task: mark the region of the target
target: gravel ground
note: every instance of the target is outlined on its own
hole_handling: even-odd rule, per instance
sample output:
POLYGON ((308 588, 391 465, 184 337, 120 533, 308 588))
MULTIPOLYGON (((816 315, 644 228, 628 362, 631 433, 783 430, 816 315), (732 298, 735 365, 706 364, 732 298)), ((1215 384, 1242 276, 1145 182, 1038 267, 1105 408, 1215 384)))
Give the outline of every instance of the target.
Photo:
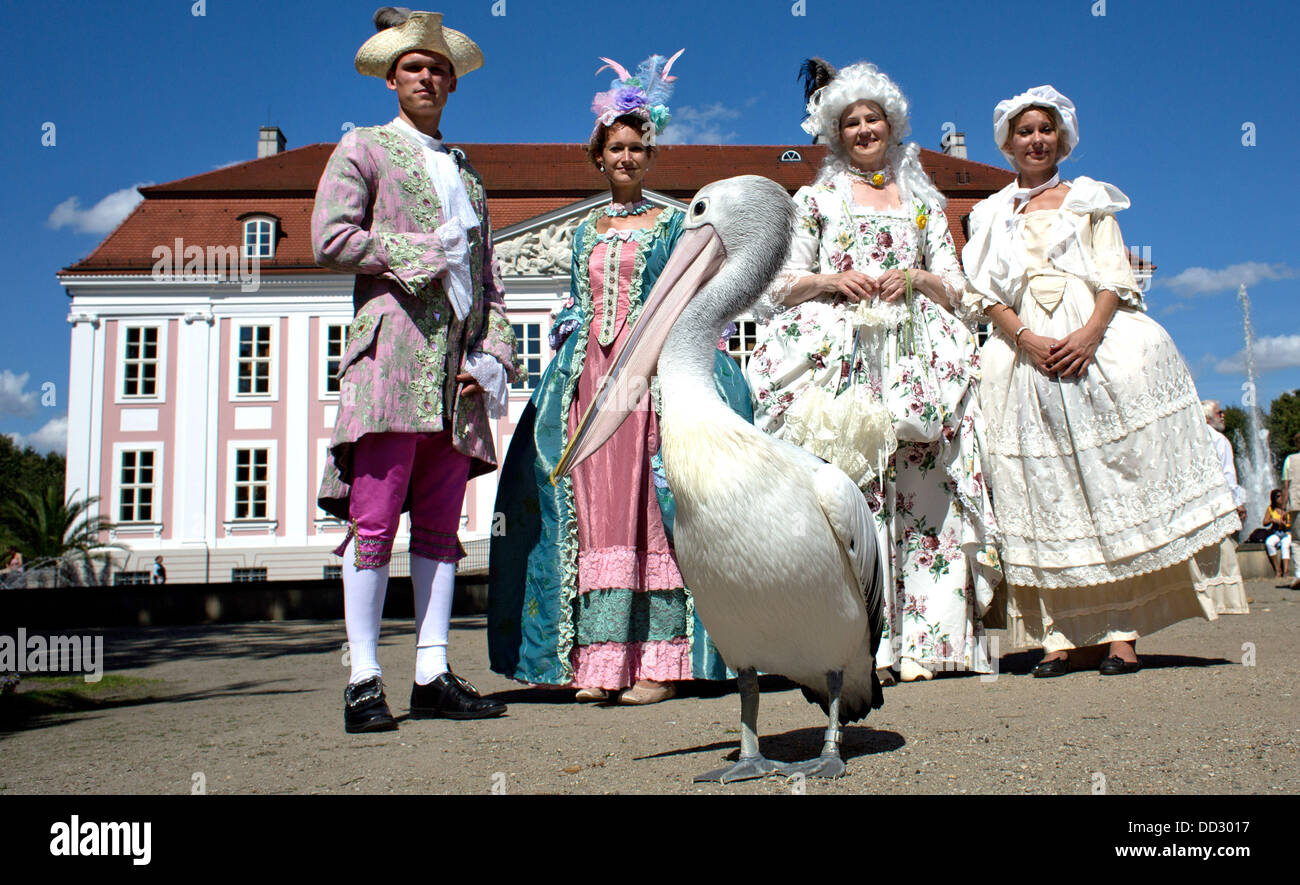
MULTIPOLYGON (((351 736, 342 729, 342 622, 295 622, 105 631, 106 672, 115 677, 51 710, 39 679, 28 679, 0 705, 0 794, 185 794, 200 782, 208 793, 637 793, 768 794, 802 789, 809 793, 1030 794, 1300 793, 1300 712, 1295 693, 1300 664, 1300 593, 1255 580, 1247 588, 1255 601, 1250 615, 1184 622, 1139 643, 1146 668, 1135 676, 1103 678, 1093 671, 1045 681, 1024 676, 1039 653, 1004 654, 996 680, 956 675, 887 689, 885 707, 845 731, 846 778, 790 783, 776 778, 721 786, 693 784, 692 776, 735 759, 739 706, 733 683, 688 686, 676 700, 646 708, 575 705, 570 692, 525 689, 488 671, 483 618, 455 619, 450 656, 462 676, 511 705, 508 717, 480 722, 404 721, 414 656, 411 622, 386 622, 380 656, 389 680, 390 706, 403 721, 398 732, 351 736)), ((819 753, 825 717, 784 680, 764 676, 760 723, 764 753, 787 762, 819 753)))

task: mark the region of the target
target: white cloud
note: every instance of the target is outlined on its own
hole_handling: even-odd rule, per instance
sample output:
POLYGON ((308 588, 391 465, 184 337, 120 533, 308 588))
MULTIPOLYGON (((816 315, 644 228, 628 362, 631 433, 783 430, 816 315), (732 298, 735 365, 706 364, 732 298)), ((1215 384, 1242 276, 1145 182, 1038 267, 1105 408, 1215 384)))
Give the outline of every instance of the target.
POLYGON ((27 373, 16 375, 6 368, 0 375, 0 415, 8 415, 27 417, 35 413, 37 402, 37 392, 24 390, 31 374, 27 373))
MULTIPOLYGON (((1255 363, 1257 372, 1300 367, 1300 334, 1260 338, 1255 341, 1255 363)), ((1218 372, 1226 374, 1240 374, 1245 372, 1245 353, 1244 349, 1228 359, 1218 361, 1215 367, 1218 372)))
POLYGON ((736 138, 736 132, 724 128, 723 121, 736 119, 741 116, 741 111, 725 107, 721 102, 702 108, 684 106, 672 110, 672 118, 663 135, 659 139, 660 144, 725 144, 736 138))
POLYGON ((6 433, 19 449, 30 447, 42 453, 57 452, 65 455, 68 427, 68 420, 66 416, 50 420, 42 427, 31 434, 26 435, 15 433, 6 433))
POLYGON ((139 184, 110 194, 88 209, 82 209, 79 197, 72 196, 56 206, 48 220, 48 226, 56 230, 70 227, 82 233, 107 234, 120 224, 143 199, 136 188, 148 186, 148 182, 139 184))
POLYGON ((1294 268, 1282 263, 1270 264, 1259 262, 1245 262, 1218 269, 1193 267, 1167 279, 1155 278, 1153 285, 1171 288, 1180 296, 1188 297, 1232 290, 1243 284, 1249 287, 1263 281, 1300 278, 1300 268, 1294 268))

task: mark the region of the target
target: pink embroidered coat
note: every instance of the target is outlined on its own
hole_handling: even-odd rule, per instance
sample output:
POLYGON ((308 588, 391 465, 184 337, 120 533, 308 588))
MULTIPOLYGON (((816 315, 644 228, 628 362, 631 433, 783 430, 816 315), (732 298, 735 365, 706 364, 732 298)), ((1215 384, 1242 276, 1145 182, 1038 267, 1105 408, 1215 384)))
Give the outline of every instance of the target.
POLYGON ((464 322, 457 319, 444 289, 447 257, 436 230, 445 220, 420 147, 390 125, 353 129, 342 138, 320 179, 312 221, 313 250, 320 266, 356 275, 354 294, 355 318, 349 327, 340 370, 340 405, 318 500, 321 507, 338 518, 348 519, 352 445, 366 433, 452 431, 454 447, 472 457, 471 477, 496 469, 497 460, 483 394, 460 398, 457 377, 468 355, 479 351, 499 360, 512 382, 522 375, 513 331, 506 314, 502 286, 493 258, 485 191, 479 175, 458 156, 457 161, 466 192, 482 224, 467 234, 474 292, 472 306, 464 322))

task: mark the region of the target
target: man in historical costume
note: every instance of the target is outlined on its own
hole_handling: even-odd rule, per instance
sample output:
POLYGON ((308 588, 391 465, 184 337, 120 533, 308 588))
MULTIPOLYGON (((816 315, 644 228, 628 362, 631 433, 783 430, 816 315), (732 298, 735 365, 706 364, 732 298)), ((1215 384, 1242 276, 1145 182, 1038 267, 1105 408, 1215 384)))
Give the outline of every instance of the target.
POLYGON ((400 115, 387 125, 354 129, 343 137, 321 177, 312 222, 313 249, 321 266, 356 274, 353 320, 342 361, 339 409, 319 498, 320 507, 351 524, 341 552, 351 675, 345 694, 345 729, 353 733, 397 728, 387 704, 376 654, 392 547, 402 511, 411 513, 410 572, 414 588, 417 654, 409 717, 470 719, 501 715, 506 706, 484 697, 448 669, 446 651, 457 560, 464 555, 457 534, 467 479, 497 467, 489 417, 504 415, 508 384, 523 373, 494 265, 484 187, 477 173, 443 146, 439 125, 445 105, 460 77, 483 65, 481 50, 463 34, 442 26, 440 14, 385 7, 374 14, 377 30, 355 57, 358 73, 383 79, 398 96, 400 115))
MULTIPOLYGON (((1285 458, 1283 465, 1282 475, 1283 483, 1283 502, 1290 516, 1292 541, 1292 564, 1294 581, 1288 586, 1293 590, 1300 589, 1300 450, 1285 458)), ((1291 442, 1296 448, 1300 449, 1300 433, 1296 433, 1291 442)))
MULTIPOLYGON (((1230 536, 1221 540, 1217 575, 1211 569, 1209 575, 1202 571, 1199 575, 1200 585, 1215 600, 1216 612, 1233 614, 1248 613, 1248 603, 1254 600, 1246 597, 1244 583, 1236 556, 1236 544, 1230 536)), ((1232 496, 1238 516, 1244 525, 1246 521, 1245 492, 1239 484, 1232 445, 1224 434, 1226 427, 1224 411, 1218 400, 1203 400, 1201 404, 1216 455, 1220 463, 1227 487, 1232 496)), ((1196 557, 1193 563, 1198 566, 1214 559, 1212 553, 1196 557)))

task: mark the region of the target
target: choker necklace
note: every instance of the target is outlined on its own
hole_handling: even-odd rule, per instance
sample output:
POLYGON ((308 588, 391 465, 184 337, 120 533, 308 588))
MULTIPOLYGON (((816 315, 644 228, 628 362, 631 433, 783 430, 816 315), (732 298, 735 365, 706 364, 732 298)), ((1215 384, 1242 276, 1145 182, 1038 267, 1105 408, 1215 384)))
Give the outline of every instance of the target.
POLYGON ((893 178, 893 171, 891 167, 887 166, 882 169, 869 172, 864 172, 848 164, 847 171, 854 177, 877 189, 883 189, 893 178))
POLYGON ((642 215, 652 208, 653 204, 650 200, 643 198, 637 201, 625 204, 612 201, 604 210, 604 214, 610 217, 625 217, 642 215))

